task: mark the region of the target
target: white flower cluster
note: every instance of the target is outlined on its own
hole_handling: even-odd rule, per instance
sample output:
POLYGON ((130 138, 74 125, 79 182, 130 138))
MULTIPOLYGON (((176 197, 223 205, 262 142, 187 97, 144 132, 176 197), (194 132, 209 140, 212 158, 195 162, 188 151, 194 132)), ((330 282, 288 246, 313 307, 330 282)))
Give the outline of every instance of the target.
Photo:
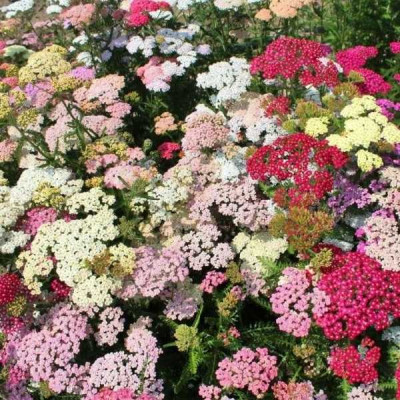
POLYGON ((230 129, 230 134, 233 138, 237 139, 237 133, 244 130, 246 138, 250 141, 254 143, 258 143, 265 133, 263 145, 267 145, 272 143, 279 137, 284 135, 288 133, 281 127, 277 124, 277 120, 275 117, 269 118, 264 115, 257 119, 253 121, 246 121, 245 117, 240 115, 236 115, 228 121, 228 125, 230 129))
POLYGON ((131 54, 135 54, 141 51, 145 57, 149 57, 153 55, 153 51, 156 47, 157 46, 156 41, 154 36, 148 36, 143 39, 142 37, 138 36, 132 36, 129 40, 126 46, 127 51, 131 54))
POLYGON ((229 120, 227 125, 230 129, 230 137, 233 141, 237 141, 241 138, 239 134, 244 133, 247 139, 253 143, 257 143, 264 139, 263 144, 267 145, 271 143, 279 137, 288 133, 278 124, 278 119, 275 117, 267 117, 265 114, 265 105, 270 99, 270 95, 260 95, 248 94, 241 97, 240 100, 233 104, 228 113, 231 118, 229 120))
POLYGON ((207 1, 208 0, 167 0, 167 2, 172 6, 170 7, 175 7, 180 10, 185 11, 189 9, 191 7, 196 5, 201 4, 207 1))
POLYGON ((155 36, 148 36, 144 38, 140 36, 134 36, 130 38, 126 45, 127 50, 131 54, 142 52, 145 57, 151 57, 154 53, 156 48, 158 48, 159 52, 166 55, 176 54, 177 56, 176 61, 185 68, 187 68, 191 65, 196 62, 198 54, 203 55, 207 55, 211 53, 211 49, 209 45, 206 44, 195 46, 189 42, 199 30, 199 25, 195 24, 190 24, 185 28, 183 28, 176 31, 168 28, 165 28, 158 30, 155 36))
POLYGON ((13 230, 14 225, 16 224, 19 217, 23 215, 26 210, 31 204, 32 198, 38 188, 42 183, 46 183, 53 187, 60 189, 60 194, 66 196, 71 196, 82 189, 83 182, 79 180, 68 180, 71 176, 71 172, 64 169, 42 168, 31 168, 26 170, 21 174, 20 178, 15 186, 11 188, 5 185, 0 186, 0 253, 12 254, 17 247, 23 247, 28 242, 30 235, 18 230, 13 230))
POLYGON ((220 151, 216 152, 216 160, 220 167, 220 174, 219 178, 224 182, 237 181, 242 174, 246 173, 246 158, 245 160, 246 152, 246 148, 240 148, 235 155, 229 158, 227 156, 224 152, 220 151))
POLYGON ((247 3, 246 0, 215 0, 214 3, 216 7, 222 10, 227 10, 236 9, 243 5, 247 3))
POLYGON ((7 254, 12 254, 17 247, 22 247, 29 241, 29 235, 25 234, 24 232, 11 230, 19 218, 25 211, 23 206, 14 203, 10 201, 10 188, 6 186, 0 186, 0 253, 7 254))
POLYGON ((22 273, 25 283, 33 293, 40 293, 41 284, 39 279, 48 275, 54 266, 49 254, 53 255, 56 260, 55 268, 60 279, 73 289, 72 299, 77 304, 81 306, 97 305, 102 306, 110 304, 112 300, 111 294, 120 287, 120 282, 105 275, 97 277, 84 263, 107 249, 105 242, 113 240, 118 236, 118 230, 114 225, 116 217, 112 211, 106 206, 95 215, 90 215, 83 219, 70 221, 58 220, 51 224, 44 224, 35 237, 29 250, 20 254, 17 264, 23 269, 22 273))
POLYGON ((0 10, 1 12, 5 13, 5 16, 7 19, 15 17, 19 12, 24 12, 28 11, 32 9, 34 5, 34 0, 21 0, 14 2, 6 6, 1 7, 0 10))
POLYGON ((262 274, 266 272, 262 260, 264 258, 273 261, 278 260, 281 254, 282 254, 287 250, 288 246, 286 239, 280 238, 273 238, 266 232, 260 232, 251 236, 241 231, 233 240, 232 244, 236 252, 240 254, 240 257, 243 261, 243 267, 248 268, 253 271, 262 274))
POLYGON ((34 193, 40 185, 45 182, 53 187, 58 188, 65 186, 72 176, 72 172, 66 169, 42 168, 32 168, 24 171, 21 175, 16 185, 10 190, 10 201, 15 204, 25 205, 30 202, 34 193))
POLYGON ((211 102, 216 106, 218 106, 232 100, 238 100, 243 93, 245 93, 251 82, 251 76, 249 70, 249 65, 245 59, 235 57, 231 57, 229 62, 225 61, 220 62, 210 65, 208 72, 200 73, 197 77, 197 86, 204 89, 212 89, 218 92, 210 97, 211 102))
POLYGON ((163 222, 168 220, 171 214, 178 211, 180 206, 183 202, 187 201, 190 193, 190 188, 193 183, 193 178, 189 168, 183 167, 175 167, 172 172, 172 176, 167 179, 163 179, 162 183, 149 192, 149 208, 151 215, 151 220, 152 224, 157 225, 161 224, 163 222))
POLYGON ((248 4, 257 3, 261 0, 214 0, 214 5, 218 8, 222 10, 237 10, 239 7, 248 4))
POLYGON ((392 326, 394 327, 390 327, 383 332, 382 339, 388 341, 389 341, 397 345, 398 347, 400 344, 400 327, 396 326, 392 326))
POLYGON ((71 0, 47 0, 47 4, 46 13, 49 14, 58 14, 62 12, 63 8, 69 7, 71 2, 69 1, 71 0))
POLYGON ((88 214, 91 213, 98 213, 103 209, 105 205, 110 206, 114 204, 115 200, 114 196, 105 194, 100 188, 93 188, 87 192, 79 192, 73 195, 67 200, 66 204, 68 208, 71 213, 76 214, 81 211, 88 214))

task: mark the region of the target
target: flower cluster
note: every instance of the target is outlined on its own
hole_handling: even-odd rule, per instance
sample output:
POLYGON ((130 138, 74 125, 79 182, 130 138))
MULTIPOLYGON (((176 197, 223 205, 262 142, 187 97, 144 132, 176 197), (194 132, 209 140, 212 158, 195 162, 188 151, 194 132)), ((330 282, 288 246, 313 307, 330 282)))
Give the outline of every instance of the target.
POLYGON ((378 373, 376 369, 376 365, 379 361, 381 356, 381 351, 379 347, 377 347, 371 339, 365 338, 361 344, 359 349, 352 345, 345 348, 335 348, 331 351, 329 366, 335 374, 345 379, 351 383, 370 383, 375 381, 378 377, 378 373))
POLYGON ((277 377, 276 357, 270 355, 268 349, 264 348, 259 348, 254 351, 247 348, 243 348, 234 354, 232 359, 225 359, 220 362, 216 373, 216 377, 222 388, 234 388, 245 389, 257 397, 266 393, 270 387, 272 380, 277 377))
POLYGON ((335 86, 338 82, 338 71, 336 65, 326 57, 331 53, 329 47, 314 41, 286 37, 282 37, 269 44, 264 53, 260 56, 253 59, 250 66, 250 71, 252 74, 261 73, 264 79, 271 79, 282 78, 286 80, 298 79, 303 86, 311 85, 316 86, 326 85, 330 87, 335 86))
POLYGON ((270 298, 273 312, 282 315, 276 320, 280 330, 292 334, 297 337, 303 337, 307 336, 312 322, 308 313, 311 303, 313 315, 320 316, 325 313, 330 302, 330 298, 323 292, 317 288, 311 289, 310 277, 306 271, 293 268, 286 268, 283 272, 278 286, 276 290, 270 298))
POLYGON ((347 158, 337 147, 329 146, 326 140, 321 141, 301 133, 279 138, 270 145, 260 147, 247 162, 247 170, 252 178, 264 181, 279 182, 281 187, 276 192, 274 198, 282 207, 288 203, 293 206, 306 203, 312 203, 323 198, 333 187, 333 177, 330 172, 330 168, 340 169, 346 162, 347 158), (285 183, 289 183, 289 190, 284 187, 285 183))
POLYGON ((400 288, 399 283, 400 275, 396 272, 384 271, 377 261, 360 253, 354 252, 335 256, 335 269, 323 275, 318 284, 318 288, 326 293, 330 300, 326 312, 316 318, 317 324, 322 327, 326 336, 334 341, 347 337, 354 339, 370 327, 380 330, 387 328, 390 324, 390 316, 398 316, 397 306, 399 301, 400 288))

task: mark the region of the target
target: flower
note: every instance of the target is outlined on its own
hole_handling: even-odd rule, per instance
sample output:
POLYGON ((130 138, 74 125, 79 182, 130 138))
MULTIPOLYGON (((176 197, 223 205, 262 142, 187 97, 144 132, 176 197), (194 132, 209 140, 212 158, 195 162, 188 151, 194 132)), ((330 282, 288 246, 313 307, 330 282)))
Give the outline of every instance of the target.
POLYGON ((378 373, 375 366, 379 361, 381 356, 380 348, 375 345, 373 341, 364 339, 365 346, 361 345, 364 351, 358 350, 355 346, 351 345, 345 348, 335 348, 331 351, 329 365, 335 375, 345 379, 350 383, 370 383, 378 379, 378 373))
POLYGON ((335 267, 332 271, 324 273, 318 284, 318 288, 326 293, 331 300, 325 313, 316 317, 317 324, 324 330, 324 334, 331 340, 339 340, 346 337, 354 339, 370 327, 380 331, 388 327, 390 323, 389 315, 398 316, 397 305, 400 292, 400 273, 383 270, 378 262, 363 254, 356 252, 335 255, 334 262, 335 267))
POLYGON ((329 54, 328 48, 322 44, 305 39, 301 39, 286 37, 282 37, 269 44, 263 54, 253 59, 250 66, 250 72, 253 74, 261 73, 264 79, 273 79, 277 78, 292 79, 299 77, 300 82, 305 86, 310 85, 317 86, 326 85, 331 87, 336 85, 339 82, 337 76, 338 72, 336 67, 333 62, 329 60, 325 63, 320 61, 329 54))
POLYGON ((255 14, 255 18, 260 20, 263 21, 267 22, 271 20, 272 18, 272 14, 270 10, 265 8, 262 8, 255 14))
POLYGON ((158 149, 162 158, 168 160, 172 159, 174 156, 174 152, 178 152, 181 148, 179 144, 178 143, 170 142, 165 142, 159 146, 158 149))
POLYGON ((84 25, 89 23, 96 9, 95 4, 81 4, 74 6, 64 10, 59 14, 59 18, 63 21, 65 25, 72 25, 73 27, 82 28, 84 25))
POLYGON ((215 95, 211 96, 211 101, 217 106, 233 100, 237 100, 245 92, 251 81, 251 76, 249 72, 249 67, 246 60, 232 56, 228 62, 223 61, 210 65, 208 72, 201 73, 197 75, 197 86, 203 89, 212 89, 217 92, 215 95))
POLYGON ((399 54, 400 52, 400 42, 391 42, 390 45, 390 49, 393 54, 399 54))
POLYGON ((270 355, 267 348, 258 348, 254 351, 244 347, 235 353, 232 359, 226 358, 219 362, 216 373, 216 377, 220 385, 224 388, 228 388, 245 389, 255 396, 258 397, 265 394, 268 390, 272 380, 278 375, 278 370, 276 366, 277 360, 275 356, 270 355))

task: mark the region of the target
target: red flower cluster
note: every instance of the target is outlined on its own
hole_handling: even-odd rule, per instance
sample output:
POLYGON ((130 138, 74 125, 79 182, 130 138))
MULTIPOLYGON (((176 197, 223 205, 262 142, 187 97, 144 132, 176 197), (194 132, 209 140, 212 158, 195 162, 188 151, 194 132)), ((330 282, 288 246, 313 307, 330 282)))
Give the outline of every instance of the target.
POLYGON ((265 113, 267 117, 270 117, 274 115, 278 115, 280 116, 287 115, 290 111, 290 99, 284 96, 279 96, 270 101, 266 108, 265 113))
POLYGON ((385 81, 381 75, 371 70, 364 67, 368 60, 377 56, 378 52, 377 48, 372 46, 358 46, 340 51, 337 53, 336 58, 338 62, 343 68, 345 74, 348 75, 353 71, 362 76, 364 82, 357 85, 363 94, 369 94, 373 95, 377 93, 386 93, 390 91, 391 85, 385 81))
POLYGON ((378 262, 363 254, 356 252, 335 255, 334 262, 335 268, 323 275, 318 284, 318 288, 326 292, 330 298, 330 302, 327 312, 321 316, 315 316, 316 322, 324 331, 325 336, 332 340, 339 340, 346 337, 353 339, 370 327, 380 330, 386 329, 390 325, 389 314, 396 318, 400 317, 400 273, 383 270, 378 262))
POLYGON ((168 160, 172 159, 174 155, 174 152, 178 152, 181 150, 181 146, 177 143, 173 142, 163 142, 158 148, 161 158, 168 160))
POLYGON ((336 348, 331 351, 329 365, 335 375, 347 380, 350 383, 370 383, 378 379, 378 373, 375 366, 379 361, 381 355, 381 351, 379 347, 375 346, 374 342, 370 339, 364 339, 361 345, 361 353, 353 344, 345 348, 336 348))
POLYGON ((303 133, 298 133, 278 138, 270 145, 259 148, 247 161, 247 170, 253 179, 264 181, 269 178, 277 179, 283 186, 276 192, 275 201, 283 207, 288 200, 290 206, 309 205, 318 200, 322 199, 326 193, 333 189, 333 177, 328 168, 341 168, 347 161, 347 156, 337 148, 329 145, 326 140, 319 140, 303 133))
POLYGON ((139 27, 147 25, 150 21, 149 12, 153 12, 162 9, 169 9, 170 5, 164 1, 159 2, 151 0, 133 0, 130 7, 130 13, 126 16, 127 24, 134 27, 139 27))
POLYGON ((26 290, 20 279, 16 274, 11 273, 7 273, 0 276, 0 306, 6 305, 14 301, 16 297, 26 292, 26 290))
POLYGON ((254 74, 261 72, 264 79, 274 79, 278 77, 282 77, 286 79, 291 79, 298 78, 302 85, 312 85, 317 87, 325 84, 330 87, 335 86, 338 82, 338 71, 335 65, 332 61, 325 58, 330 52, 330 48, 323 44, 305 39, 300 39, 288 37, 281 37, 267 46, 265 52, 252 60, 250 68, 251 73, 254 74))
POLYGON ((340 51, 336 54, 336 58, 337 62, 341 65, 346 75, 353 70, 353 71, 364 66, 370 58, 375 58, 378 54, 378 49, 373 46, 361 46, 355 46, 355 47, 340 51))
POLYGON ((51 282, 50 287, 51 291, 53 291, 59 299, 63 300, 68 297, 71 290, 71 288, 63 282, 58 279, 55 279, 51 282))

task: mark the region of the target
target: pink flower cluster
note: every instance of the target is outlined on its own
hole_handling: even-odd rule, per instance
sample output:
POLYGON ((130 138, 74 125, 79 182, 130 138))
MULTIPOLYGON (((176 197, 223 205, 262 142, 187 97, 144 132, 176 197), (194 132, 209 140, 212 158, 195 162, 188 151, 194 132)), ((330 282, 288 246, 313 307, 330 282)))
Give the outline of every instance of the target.
POLYGON ((202 384, 199 388, 199 396, 204 400, 219 400, 221 395, 222 391, 219 387, 210 385, 206 385, 202 384))
POLYGON ((326 311, 329 300, 325 294, 317 289, 312 289, 310 277, 307 271, 289 267, 284 269, 280 282, 276 290, 270 298, 273 312, 281 315, 277 320, 278 325, 280 330, 292 334, 297 337, 303 337, 307 336, 312 322, 308 311, 313 303, 313 313, 320 315, 326 311))
POLYGON ((125 318, 123 318, 123 312, 121 308, 117 307, 107 307, 101 312, 100 317, 100 322, 98 326, 98 331, 95 335, 95 339, 99 345, 107 345, 111 346, 117 343, 118 339, 118 334, 124 330, 124 326, 125 318))
POLYGON ((157 398, 151 395, 146 394, 142 394, 137 396, 133 393, 131 389, 126 389, 112 390, 107 388, 102 390, 94 396, 89 399, 92 400, 157 400, 157 398))
POLYGON ((394 42, 391 42, 390 45, 390 49, 393 54, 400 54, 400 42, 398 41, 394 42))
POLYGON ((136 259, 136 266, 132 275, 131 279, 126 282, 125 286, 120 294, 122 298, 129 298, 140 294, 145 297, 154 297, 160 294, 166 288, 169 283, 178 282, 182 282, 189 273, 186 263, 186 258, 179 244, 158 250, 152 247, 145 246, 135 249, 136 259))
POLYGON ((12 160, 12 157, 17 148, 18 144, 10 139, 6 139, 2 141, 0 141, 0 162, 7 162, 12 160))
POLYGON ((114 390, 118 390, 126 388, 130 389, 136 394, 143 392, 150 392, 155 394, 162 390, 162 381, 156 380, 154 374, 153 365, 150 360, 151 368, 142 369, 146 364, 146 360, 142 355, 128 354, 122 351, 108 353, 101 357, 97 358, 95 362, 90 366, 88 383, 94 393, 105 387, 114 390), (142 378, 142 372, 146 377, 145 381, 142 378))
POLYGON ((180 151, 181 147, 178 143, 172 142, 163 142, 158 148, 161 158, 168 160, 170 160, 174 157, 174 153, 180 151))
POLYGON ((107 169, 104 175, 104 182, 106 187, 119 189, 128 188, 138 179, 149 180, 154 176, 154 173, 150 170, 137 165, 132 165, 128 162, 121 162, 117 164, 117 165, 107 169))
POLYGON ((153 56, 149 60, 146 64, 138 68, 136 72, 137 75, 140 79, 147 89, 157 92, 167 92, 170 88, 170 83, 173 76, 179 76, 183 74, 184 70, 174 59, 164 61, 161 57, 153 56))
POLYGON ((95 5, 90 3, 86 4, 80 4, 69 8, 63 11, 58 17, 63 21, 65 26, 72 26, 77 28, 81 28, 90 21, 96 9, 95 5))
POLYGON ((355 47, 340 51, 336 55, 336 59, 343 68, 345 74, 348 75, 353 71, 359 73, 363 78, 364 82, 359 84, 358 85, 363 94, 369 94, 386 93, 391 90, 391 85, 385 81, 383 77, 379 74, 370 69, 364 67, 368 59, 376 57, 378 54, 377 48, 372 46, 367 47, 365 46, 357 46, 355 47))
POLYGON ((215 269, 226 268, 231 260, 232 261, 234 257, 234 253, 229 243, 216 243, 221 235, 221 234, 216 225, 210 224, 204 224, 206 225, 201 225, 195 230, 189 232, 182 237, 182 245, 181 249, 182 253, 187 260, 190 269, 199 271, 206 267, 211 266, 215 269))
POLYGON ((274 214, 275 208, 271 200, 261 198, 257 193, 256 187, 256 183, 246 176, 239 181, 232 183, 217 183, 209 185, 203 192, 197 195, 190 209, 190 216, 195 219, 203 223, 209 223, 215 220, 211 210, 217 208, 219 214, 232 218, 234 224, 238 226, 242 226, 254 231, 267 226, 274 214))
POLYGON ((258 348, 254 351, 248 348, 244 347, 234 354, 232 359, 226 358, 219 363, 216 373, 216 377, 220 385, 224 388, 229 389, 227 388, 245 389, 258 398, 262 398, 267 392, 273 379, 277 377, 278 369, 276 365, 278 359, 274 356, 270 355, 267 348, 258 348))
POLYGON ((170 9, 170 4, 164 1, 142 0, 133 0, 130 6, 130 10, 126 17, 126 21, 129 26, 135 27, 139 27, 147 25, 150 21, 150 17, 149 13, 161 10, 170 9))
POLYGON ((352 252, 336 256, 334 262, 335 268, 331 271, 324 274, 318 284, 318 288, 325 292, 330 298, 330 302, 324 314, 315 316, 317 324, 324 330, 324 334, 331 340, 339 340, 346 337, 353 339, 370 327, 380 330, 387 328, 390 324, 390 315, 396 318, 400 317, 400 273, 383 270, 379 262, 363 254, 356 252, 352 252))
POLYGON ((51 223, 57 220, 58 214, 56 210, 52 208, 42 207, 37 207, 31 209, 27 211, 23 217, 19 220, 18 225, 18 229, 23 231, 23 232, 32 236, 36 235, 40 226, 46 223, 51 223))
POLYGON ((227 281, 226 275, 223 272, 211 271, 209 272, 208 272, 203 280, 200 285, 201 290, 202 290, 207 293, 212 293, 216 287, 220 286, 221 285, 225 282, 227 281))
POLYGON ((319 399, 317 400, 328 399, 322 393, 314 397, 314 389, 313 385, 309 382, 301 382, 297 383, 295 382, 291 382, 287 383, 282 381, 278 381, 272 388, 273 392, 276 400, 310 400, 319 399))
POLYGON ((187 117, 186 122, 187 124, 184 138, 182 140, 182 147, 184 151, 199 151, 205 149, 211 149, 222 144, 227 141, 229 130, 225 127, 223 119, 218 115, 206 112, 194 112, 187 117))
POLYGON ((381 263, 383 269, 387 270, 400 272, 400 268, 398 260, 400 259, 400 234, 398 228, 398 223, 395 214, 388 210, 379 210, 366 220, 364 225, 355 232, 358 237, 365 236, 365 241, 358 246, 358 250, 373 258, 381 263))
POLYGON ((201 292, 196 286, 189 283, 191 281, 187 280, 181 284, 172 285, 161 294, 167 302, 164 313, 169 319, 176 320, 181 320, 191 318, 194 316, 197 311, 199 306, 202 302, 201 292))
POLYGON ((78 353, 80 348, 80 344, 89 334, 88 317, 75 308, 70 305, 60 304, 52 308, 47 315, 42 328, 38 331, 33 330, 21 339, 17 349, 16 366, 26 373, 33 382, 37 382, 46 381, 54 392, 58 393, 65 392, 77 375, 86 371, 85 367, 80 367, 73 363, 75 357, 78 353))

